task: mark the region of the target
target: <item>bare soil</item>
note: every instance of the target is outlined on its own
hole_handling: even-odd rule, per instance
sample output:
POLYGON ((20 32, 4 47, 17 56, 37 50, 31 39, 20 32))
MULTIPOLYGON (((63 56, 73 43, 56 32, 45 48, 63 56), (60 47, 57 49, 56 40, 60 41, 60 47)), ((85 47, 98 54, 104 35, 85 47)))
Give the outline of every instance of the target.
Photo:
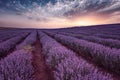
POLYGON ((54 80, 52 71, 50 69, 45 63, 45 61, 44 57, 41 53, 42 51, 41 52, 41 47, 38 36, 37 35, 37 39, 35 43, 35 50, 33 52, 33 65, 35 69, 35 75, 34 73, 36 80, 54 80))

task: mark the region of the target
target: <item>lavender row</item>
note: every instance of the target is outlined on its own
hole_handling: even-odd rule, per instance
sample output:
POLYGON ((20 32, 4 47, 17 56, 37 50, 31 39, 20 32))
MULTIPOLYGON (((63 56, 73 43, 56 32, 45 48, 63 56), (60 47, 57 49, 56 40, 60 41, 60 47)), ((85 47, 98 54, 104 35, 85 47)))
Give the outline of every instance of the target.
POLYGON ((64 32, 59 33, 62 34, 69 36, 75 37, 81 39, 87 40, 88 41, 93 42, 104 45, 104 46, 108 46, 108 47, 120 49, 120 41, 119 40, 109 39, 105 39, 94 36, 86 36, 79 34, 78 34, 64 33, 66 32, 62 33, 64 32))
POLYGON ((12 31, 6 31, 0 32, 0 42, 4 42, 2 41, 9 39, 13 37, 18 36, 21 34, 27 34, 31 31, 27 30, 29 31, 25 30, 27 31, 16 31, 10 30, 12 31))
POLYGON ((95 34, 93 35, 101 38, 104 38, 107 39, 105 38, 109 39, 107 38, 111 39, 115 39, 120 40, 120 36, 118 35, 111 35, 99 34, 95 34))
POLYGON ((41 32, 39 32, 40 41, 42 44, 42 50, 46 60, 47 65, 48 65, 53 69, 54 75, 55 80, 113 80, 109 74, 104 74, 96 68, 91 64, 88 63, 80 57, 78 58, 75 54, 75 53, 70 50, 69 50, 60 44, 56 41, 45 34, 41 32))
POLYGON ((108 47, 120 49, 120 41, 119 40, 109 39, 105 39, 93 36, 84 36, 82 39, 86 40, 97 43, 101 44, 105 46, 109 46, 108 47))
POLYGON ((34 44, 36 40, 37 33, 38 32, 34 31, 28 36, 27 37, 21 44, 20 44, 16 46, 17 51, 18 50, 28 46, 28 48, 34 44))
POLYGON ((0 30, 0 37, 1 35, 9 35, 9 34, 14 34, 15 35, 19 33, 30 33, 32 30, 29 30, 29 29, 7 29, 7 30, 0 30), (15 33, 17 33, 15 34, 15 33))
POLYGON ((15 37, 15 36, 11 34, 11 36, 5 36, 1 38, 0 39, 0 43, 4 41, 13 37, 15 37))
POLYGON ((21 31, 13 31, 15 32, 11 31, 11 32, 0 33, 0 38, 7 36, 9 37, 14 36, 16 36, 20 34, 20 33, 24 34, 27 33, 31 32, 26 30, 25 32, 21 31))
POLYGON ((10 50, 11 49, 15 47, 17 43, 21 41, 25 36, 26 38, 26 35, 20 35, 22 36, 18 36, 10 39, 1 43, 0 44, 0 57, 2 57, 6 55, 7 55, 7 54, 10 50))
POLYGON ((33 76, 34 71, 34 67, 33 69, 31 58, 32 60, 32 54, 31 53, 24 50, 20 50, 16 51, 12 53, 5 58, 0 61, 0 80, 35 80, 33 76))
POLYGON ((72 37, 58 34, 54 34, 54 36, 52 32, 52 34, 49 33, 49 35, 53 36, 54 38, 60 42, 67 46, 73 50, 77 52, 81 55, 87 57, 85 58, 90 58, 92 62, 97 63, 95 64, 99 64, 104 68, 113 72, 117 74, 120 74, 120 49, 116 49, 112 48, 112 49, 108 47, 106 47, 102 45, 90 42, 88 42, 84 40, 82 40, 72 37))
POLYGON ((89 27, 91 26, 87 27, 78 27, 66 29, 63 29, 62 32, 64 32, 77 33, 81 34, 84 33, 89 35, 96 34, 101 34, 114 35, 120 35, 120 26, 119 28, 120 25, 101 25, 99 26, 93 26, 89 27))

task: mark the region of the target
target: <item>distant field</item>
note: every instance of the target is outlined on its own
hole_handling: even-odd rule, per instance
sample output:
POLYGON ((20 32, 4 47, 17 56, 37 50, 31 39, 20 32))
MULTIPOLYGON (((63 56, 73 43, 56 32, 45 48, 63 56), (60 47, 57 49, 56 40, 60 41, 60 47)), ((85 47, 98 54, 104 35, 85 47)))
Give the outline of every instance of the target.
POLYGON ((120 80, 120 24, 116 24, 112 25, 103 25, 84 27, 78 27, 59 29, 23 29, 5 28, 1 27, 0 30, 0 80, 120 80))
POLYGON ((17 28, 13 27, 9 27, 11 26, 7 27, 4 27, 0 25, 0 29, 20 29, 22 28, 18 28, 16 27, 17 28))

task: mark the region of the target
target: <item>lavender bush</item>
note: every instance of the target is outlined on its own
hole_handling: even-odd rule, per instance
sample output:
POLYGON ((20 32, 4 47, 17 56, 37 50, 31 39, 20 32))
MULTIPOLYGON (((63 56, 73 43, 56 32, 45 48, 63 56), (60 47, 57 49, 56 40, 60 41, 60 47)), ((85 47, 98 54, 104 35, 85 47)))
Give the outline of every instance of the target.
POLYGON ((0 35, 0 43, 6 40, 17 36, 22 36, 27 35, 31 32, 28 30, 8 30, 10 31, 6 30, 1 30, 0 35))
POLYGON ((120 41, 118 40, 110 39, 106 39, 100 38, 93 36, 86 36, 84 37, 83 38, 83 39, 97 43, 101 44, 108 47, 120 49, 120 41))
POLYGON ((109 39, 105 39, 94 36, 87 36, 79 34, 74 34, 62 32, 59 34, 61 34, 74 37, 85 40, 92 42, 101 44, 108 47, 120 49, 120 41, 119 40, 109 39))
POLYGON ((120 54, 119 56, 120 50, 118 49, 116 49, 112 48, 112 49, 99 44, 94 43, 85 41, 86 40, 81 40, 73 37, 67 36, 57 34, 55 35, 50 35, 52 36, 56 37, 54 38, 56 39, 70 48, 82 55, 86 57, 86 58, 90 58, 93 62, 98 63, 104 67, 104 68, 114 72, 114 73, 119 74, 120 74, 120 64, 119 66, 120 62, 120 54))
POLYGON ((17 51, 18 50, 24 48, 24 47, 29 45, 30 46, 31 46, 35 43, 36 39, 37 33, 38 32, 34 31, 28 36, 27 37, 21 44, 20 44, 16 46, 17 51))
POLYGON ((104 38, 107 39, 105 38, 109 39, 107 38, 111 39, 115 39, 120 40, 120 36, 118 35, 112 35, 100 34, 94 34, 94 36, 101 37, 102 38, 104 38))
MULTIPOLYGON (((0 57, 5 56, 3 55, 7 55, 8 51, 16 46, 17 43, 23 39, 23 37, 19 36, 20 37, 15 37, 8 40, 2 43, 0 43, 0 57)), ((25 37, 25 36, 24 35, 24 37, 25 37)))
POLYGON ((42 50, 46 60, 46 62, 51 68, 52 70, 53 68, 54 76, 55 80, 113 80, 111 76, 110 75, 106 73, 106 76, 105 73, 104 75, 102 71, 98 71, 97 67, 96 69, 92 64, 90 64, 84 60, 80 57, 78 58, 75 54, 75 53, 70 50, 69 50, 57 42, 56 41, 45 34, 41 32, 39 32, 40 37, 40 41, 41 41, 43 47, 42 50))
POLYGON ((73 57, 74 58, 67 58, 67 59, 63 61, 59 64, 56 72, 54 72, 55 74, 55 79, 58 80, 113 80, 110 75, 106 74, 107 75, 103 75, 103 73, 102 73, 96 69, 91 65, 84 61, 84 60, 73 57))
POLYGON ((5 58, 0 61, 0 80, 35 80, 33 77, 34 70, 32 64, 31 60, 32 58, 32 54, 24 50, 20 50, 16 51, 12 53, 5 58))

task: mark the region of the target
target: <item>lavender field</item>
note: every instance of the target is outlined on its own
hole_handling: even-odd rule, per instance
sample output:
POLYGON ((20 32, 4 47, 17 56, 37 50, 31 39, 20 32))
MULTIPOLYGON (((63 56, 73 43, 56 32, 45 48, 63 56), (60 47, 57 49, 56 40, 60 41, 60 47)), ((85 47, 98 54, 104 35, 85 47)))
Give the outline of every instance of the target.
POLYGON ((8 29, 1 28, 0 31, 0 80, 120 80, 120 24, 113 24, 109 25, 101 25, 97 26, 81 27, 66 28, 56 29, 26 29, 10 28, 12 29, 6 28, 8 29))

